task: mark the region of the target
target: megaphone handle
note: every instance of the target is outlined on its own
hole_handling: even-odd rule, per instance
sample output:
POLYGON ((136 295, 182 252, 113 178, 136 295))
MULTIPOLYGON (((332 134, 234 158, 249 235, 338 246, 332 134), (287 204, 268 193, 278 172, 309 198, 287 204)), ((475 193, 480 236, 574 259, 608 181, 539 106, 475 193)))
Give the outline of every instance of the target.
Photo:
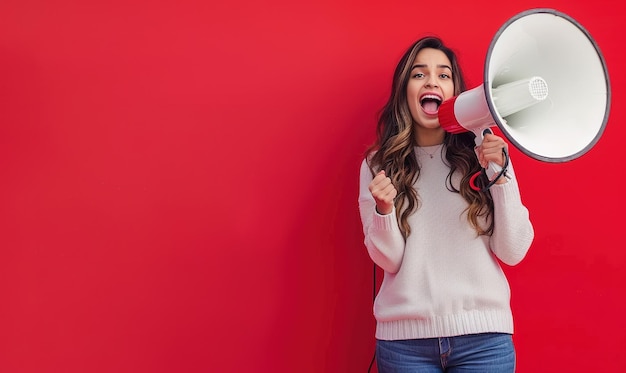
MULTIPOLYGON (((501 172, 502 168, 497 164, 493 162, 489 162, 488 166, 485 170, 487 176, 490 181, 493 177, 501 172)), ((476 147, 479 147, 482 143, 485 134, 493 134, 493 132, 489 127, 482 129, 480 129, 476 135, 475 140, 476 147)))
MULTIPOLYGON (((493 162, 489 162, 489 163, 486 169, 483 169, 489 181, 488 185, 483 189, 483 191, 490 188, 495 182, 505 171, 503 173, 503 167, 493 162)), ((481 145, 485 134, 493 134, 493 131, 489 127, 478 130, 476 134, 475 141, 476 147, 481 145)), ((470 179, 470 187, 475 190, 479 191, 482 189, 476 185, 475 181, 477 177, 482 173, 477 171, 470 179)), ((509 166, 508 165, 508 155, 505 151, 505 167, 509 166)))

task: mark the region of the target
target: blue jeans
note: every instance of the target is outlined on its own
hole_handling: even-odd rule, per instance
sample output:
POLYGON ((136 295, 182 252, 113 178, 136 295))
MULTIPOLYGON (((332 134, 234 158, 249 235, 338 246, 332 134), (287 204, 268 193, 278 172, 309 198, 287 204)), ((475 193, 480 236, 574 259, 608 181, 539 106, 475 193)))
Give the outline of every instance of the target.
POLYGON ((439 373, 443 372, 450 373, 470 372, 481 373, 511 373, 515 371, 515 351, 511 335, 498 333, 479 334, 442 338, 437 338, 390 341, 382 340, 376 340, 376 356, 378 373, 439 373))

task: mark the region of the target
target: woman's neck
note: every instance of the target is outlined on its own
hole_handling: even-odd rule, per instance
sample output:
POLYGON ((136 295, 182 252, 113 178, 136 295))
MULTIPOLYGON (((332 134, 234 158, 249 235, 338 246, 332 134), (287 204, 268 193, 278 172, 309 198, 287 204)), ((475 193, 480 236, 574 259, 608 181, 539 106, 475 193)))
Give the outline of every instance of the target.
POLYGON ((416 131, 415 137, 415 141, 418 146, 422 147, 439 145, 443 143, 445 136, 445 131, 441 127, 436 129, 430 129, 426 130, 424 129, 416 131))

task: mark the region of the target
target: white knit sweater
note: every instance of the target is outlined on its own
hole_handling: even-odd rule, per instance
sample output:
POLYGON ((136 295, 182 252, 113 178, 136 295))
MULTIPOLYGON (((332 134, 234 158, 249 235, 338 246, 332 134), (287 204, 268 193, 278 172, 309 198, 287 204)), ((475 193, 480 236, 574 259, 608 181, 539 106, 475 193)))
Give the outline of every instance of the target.
MULTIPOLYGON (((442 154, 434 147, 424 147, 415 152, 422 167, 420 176, 415 185, 419 195, 420 207, 409 219, 412 230, 405 243, 398 226, 395 209, 390 215, 380 215, 375 210, 375 203, 368 188, 373 176, 364 160, 360 172, 359 208, 365 237, 364 242, 371 258, 384 272, 384 278, 374 303, 374 315, 377 321, 376 338, 387 340, 444 337, 489 332, 513 333, 513 320, 510 305, 510 291, 508 282, 500 266, 500 262, 514 266, 524 258, 535 236, 527 208, 522 204, 516 179, 511 165, 508 174, 512 178, 506 183, 492 186, 490 190, 494 201, 494 232, 492 236, 478 236, 467 220, 465 210, 468 204, 459 194, 448 191, 445 183, 449 169, 442 161, 442 154), (424 154, 435 152, 433 159, 424 154)), ((458 188, 460 178, 458 175, 452 180, 458 188)))

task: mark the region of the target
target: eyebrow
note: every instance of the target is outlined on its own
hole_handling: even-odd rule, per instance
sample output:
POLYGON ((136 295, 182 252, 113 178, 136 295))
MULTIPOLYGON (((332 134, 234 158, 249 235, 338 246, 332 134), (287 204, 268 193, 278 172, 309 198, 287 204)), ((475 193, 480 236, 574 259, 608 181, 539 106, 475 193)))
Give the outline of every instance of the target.
MULTIPOLYGON (((412 66, 411 71, 416 68, 425 68, 428 66, 425 64, 417 64, 412 66)), ((437 68, 446 68, 452 71, 452 69, 450 66, 443 64, 439 64, 441 65, 437 65, 437 68)))

